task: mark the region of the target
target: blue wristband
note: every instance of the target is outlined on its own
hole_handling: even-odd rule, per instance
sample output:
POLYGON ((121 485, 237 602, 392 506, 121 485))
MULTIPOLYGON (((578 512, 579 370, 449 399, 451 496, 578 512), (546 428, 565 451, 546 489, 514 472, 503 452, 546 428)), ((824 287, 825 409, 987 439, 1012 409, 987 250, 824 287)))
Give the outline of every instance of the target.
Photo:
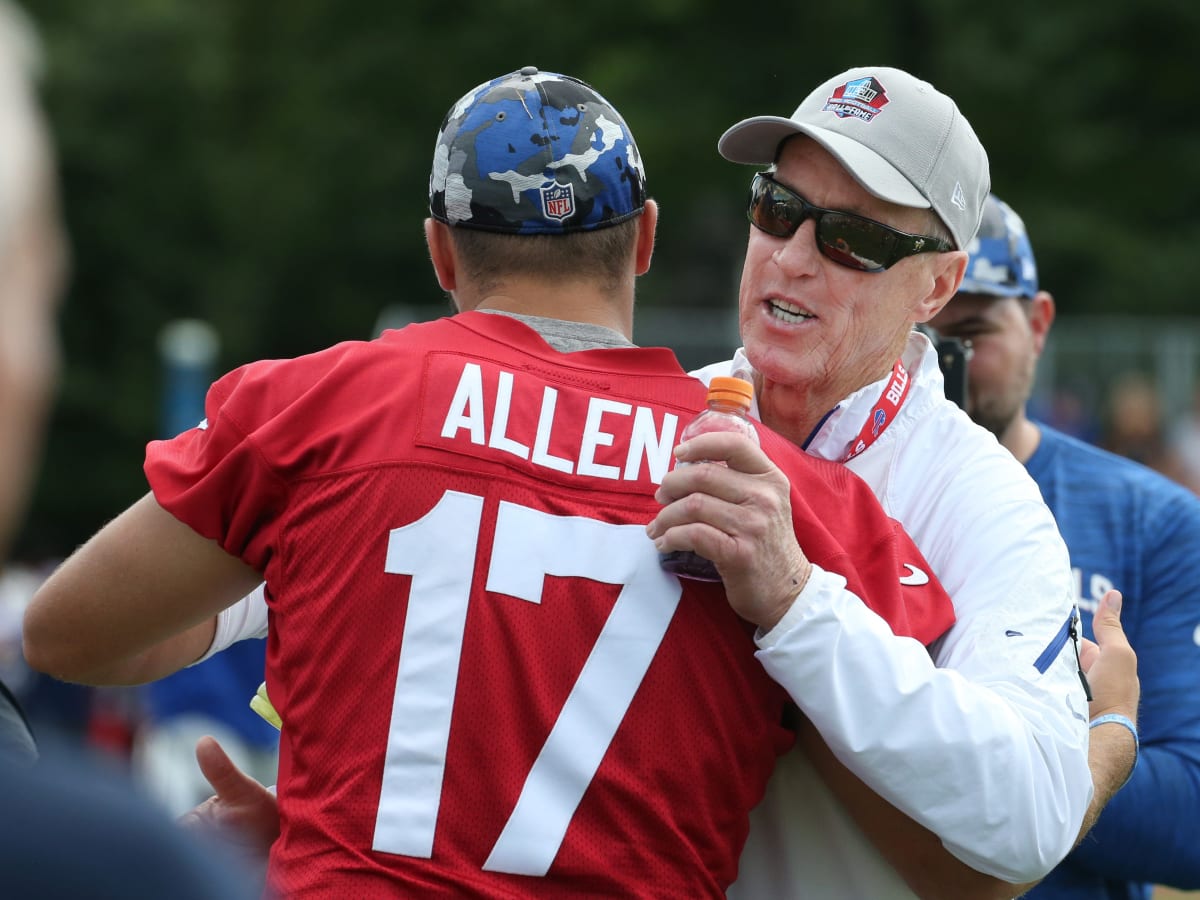
POLYGON ((1133 737, 1135 745, 1135 756, 1134 763, 1125 780, 1117 790, 1125 786, 1131 778, 1140 757, 1140 742, 1136 727, 1130 718, 1118 713, 1108 713, 1091 720, 1089 728, 1093 728, 1098 725, 1108 723, 1117 724, 1127 728, 1133 737))

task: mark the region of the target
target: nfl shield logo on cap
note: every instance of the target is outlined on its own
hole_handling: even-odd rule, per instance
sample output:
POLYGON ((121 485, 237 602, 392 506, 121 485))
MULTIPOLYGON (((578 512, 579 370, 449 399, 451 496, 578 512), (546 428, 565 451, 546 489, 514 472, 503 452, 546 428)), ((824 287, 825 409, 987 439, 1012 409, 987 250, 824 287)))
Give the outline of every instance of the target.
POLYGON ((549 218, 561 221, 573 215, 575 209, 573 188, 571 184, 561 185, 556 183, 541 189, 541 193, 544 215, 549 218))

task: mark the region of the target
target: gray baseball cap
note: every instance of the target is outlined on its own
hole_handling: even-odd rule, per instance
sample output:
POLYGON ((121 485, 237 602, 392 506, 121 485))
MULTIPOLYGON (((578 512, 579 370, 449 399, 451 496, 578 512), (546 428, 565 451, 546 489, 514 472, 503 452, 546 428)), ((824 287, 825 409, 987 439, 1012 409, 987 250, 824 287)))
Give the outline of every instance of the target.
POLYGON ((951 98, 905 71, 890 67, 857 67, 833 77, 809 94, 790 117, 758 116, 746 119, 729 128, 718 141, 719 153, 732 162, 760 165, 773 164, 783 140, 796 134, 808 135, 832 154, 865 189, 877 197, 904 206, 933 209, 948 228, 957 248, 965 249, 978 230, 991 182, 986 152, 972 128, 951 98))

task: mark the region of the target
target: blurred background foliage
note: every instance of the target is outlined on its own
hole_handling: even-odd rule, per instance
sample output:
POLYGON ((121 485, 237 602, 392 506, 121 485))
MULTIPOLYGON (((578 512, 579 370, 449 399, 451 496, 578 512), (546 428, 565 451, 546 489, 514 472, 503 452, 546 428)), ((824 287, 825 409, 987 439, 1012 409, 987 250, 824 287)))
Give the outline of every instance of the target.
POLYGON ((1189 0, 968 4, 944 0, 847 0, 838 4, 732 4, 725 0, 645 0, 635 5, 339 0, 24 0, 45 43, 44 95, 57 138, 75 266, 61 318, 67 366, 22 554, 31 558, 63 554, 145 490, 140 468, 145 441, 160 436, 158 334, 167 322, 182 317, 206 319, 221 335, 220 372, 253 358, 299 355, 342 339, 370 336, 381 309, 393 303, 441 303, 422 243, 428 171, 436 130, 450 104, 475 84, 526 64, 573 74, 593 84, 624 113, 638 139, 662 213, 654 269, 641 283, 639 302, 686 333, 691 311, 728 309, 734 302, 746 227, 742 207, 749 170, 720 161, 714 143, 724 128, 748 114, 789 114, 809 89, 852 64, 889 64, 909 69, 954 96, 990 151, 994 189, 1026 218, 1045 284, 1056 293, 1061 313, 1189 314, 1200 273, 1196 203, 1200 189, 1200 131, 1188 88, 1200 32, 1200 5, 1189 0))

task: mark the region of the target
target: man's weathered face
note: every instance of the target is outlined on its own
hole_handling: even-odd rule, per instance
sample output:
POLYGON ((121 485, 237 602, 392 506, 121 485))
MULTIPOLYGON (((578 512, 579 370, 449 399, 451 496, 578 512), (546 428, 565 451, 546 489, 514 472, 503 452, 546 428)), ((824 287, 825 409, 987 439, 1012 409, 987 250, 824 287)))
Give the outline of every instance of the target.
MULTIPOLYGON (((913 323, 926 317, 914 309, 930 291, 935 253, 905 258, 883 272, 866 273, 842 266, 819 253, 814 236, 815 225, 810 219, 789 238, 774 237, 751 226, 739 297, 741 338, 751 362, 766 379, 786 384, 800 384, 829 396, 833 402, 883 375, 899 355, 913 323)), ((928 229, 928 211, 898 206, 879 199, 867 192, 832 155, 806 136, 789 139, 781 152, 774 178, 816 206, 856 213, 908 232, 922 233, 928 229)))

